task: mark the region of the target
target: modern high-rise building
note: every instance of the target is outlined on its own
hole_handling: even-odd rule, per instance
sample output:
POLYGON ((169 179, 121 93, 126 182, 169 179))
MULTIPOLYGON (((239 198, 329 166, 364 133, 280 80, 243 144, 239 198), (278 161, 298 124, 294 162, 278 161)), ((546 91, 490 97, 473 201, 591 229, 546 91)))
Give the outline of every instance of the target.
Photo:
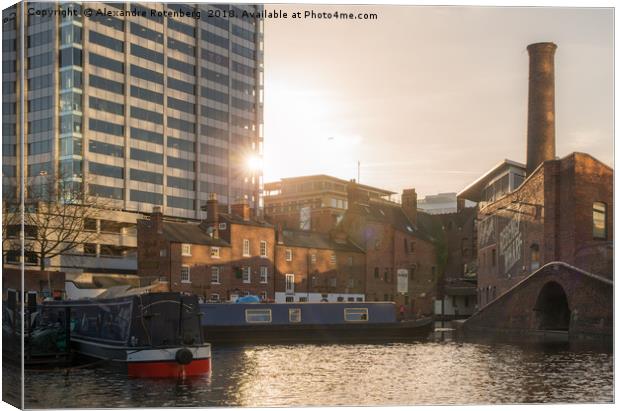
POLYGON ((96 241, 51 262, 51 266, 78 273, 103 272, 132 273, 136 268, 136 219, 160 205, 167 216, 198 220, 206 217, 202 208, 210 193, 216 193, 220 204, 230 205, 240 199, 246 199, 256 211, 261 206, 262 172, 250 166, 262 157, 263 133, 263 22, 260 17, 262 6, 246 5, 155 3, 36 3, 25 2, 3 10, 3 196, 18 192, 20 177, 20 161, 24 161, 26 196, 52 174, 68 181, 84 193, 95 196, 110 210, 87 225, 101 234, 96 241), (24 60, 21 56, 22 4, 24 8, 24 60), (25 152, 19 151, 22 124, 25 152), (23 92, 24 106, 19 103, 23 92))

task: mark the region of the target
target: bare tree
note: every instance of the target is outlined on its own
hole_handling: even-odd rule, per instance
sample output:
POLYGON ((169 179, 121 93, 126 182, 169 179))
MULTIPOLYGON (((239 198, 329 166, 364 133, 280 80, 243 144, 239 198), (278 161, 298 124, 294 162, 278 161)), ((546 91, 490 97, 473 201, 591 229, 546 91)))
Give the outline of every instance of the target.
MULTIPOLYGON (((96 219, 105 204, 97 198, 85 194, 81 183, 60 178, 50 175, 41 175, 31 179, 28 184, 25 203, 24 226, 24 249, 27 262, 38 265, 42 271, 46 269, 50 259, 63 254, 74 252, 82 252, 81 247, 86 243, 92 242, 97 235, 95 231, 85 229, 89 221, 96 219)), ((5 235, 10 243, 12 234, 17 233, 18 242, 20 227, 15 228, 15 222, 19 223, 19 207, 14 207, 8 202, 4 208, 6 212, 4 216, 8 223, 3 239, 3 250, 5 245, 5 235)), ((8 244, 10 250, 13 244, 8 244)))

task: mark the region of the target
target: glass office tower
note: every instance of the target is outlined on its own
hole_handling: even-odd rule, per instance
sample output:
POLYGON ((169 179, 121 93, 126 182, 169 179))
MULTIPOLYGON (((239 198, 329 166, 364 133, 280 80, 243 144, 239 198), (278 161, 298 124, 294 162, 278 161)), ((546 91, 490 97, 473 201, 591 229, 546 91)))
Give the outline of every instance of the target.
POLYGON ((156 206, 161 206, 165 215, 188 219, 202 219, 205 215, 201 209, 210 193, 216 193, 220 204, 230 204, 245 198, 255 210, 259 210, 262 179, 261 170, 248 168, 248 164, 262 156, 263 82, 263 21, 258 17, 263 6, 162 3, 90 3, 25 3, 25 59, 20 61, 20 8, 14 6, 3 10, 3 186, 4 198, 17 192, 20 178, 20 161, 24 161, 26 198, 53 175, 85 193, 99 198, 108 211, 87 227, 102 234, 97 241, 52 262, 50 266, 78 272, 135 272, 135 221, 156 206), (20 152, 21 120, 20 93, 24 93, 24 153, 20 152), (25 76, 20 78, 22 63, 25 76))

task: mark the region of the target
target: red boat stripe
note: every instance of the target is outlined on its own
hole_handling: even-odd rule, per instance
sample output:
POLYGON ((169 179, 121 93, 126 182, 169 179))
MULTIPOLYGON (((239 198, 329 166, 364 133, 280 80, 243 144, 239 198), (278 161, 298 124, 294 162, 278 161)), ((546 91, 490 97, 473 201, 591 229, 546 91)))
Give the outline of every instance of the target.
POLYGON ((128 375, 132 377, 153 378, 174 378, 196 376, 208 373, 211 369, 211 360, 208 358, 206 359, 193 360, 190 364, 184 365, 169 361, 149 362, 135 362, 127 363, 128 371, 128 375))

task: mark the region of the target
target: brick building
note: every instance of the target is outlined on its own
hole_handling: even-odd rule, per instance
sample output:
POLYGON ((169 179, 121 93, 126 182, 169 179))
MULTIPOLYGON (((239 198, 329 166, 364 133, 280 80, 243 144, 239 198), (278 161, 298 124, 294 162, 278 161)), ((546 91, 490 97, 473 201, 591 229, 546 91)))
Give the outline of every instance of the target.
MULTIPOLYGON (((327 233, 337 225, 348 207, 347 191, 348 181, 325 175, 314 175, 286 178, 276 182, 266 183, 264 190, 265 195, 264 200, 265 214, 270 222, 282 225, 283 228, 309 230, 327 233)), ((358 184, 357 188, 371 198, 386 198, 396 193, 384 189, 358 184)))
POLYGON ((433 237, 425 228, 418 224, 417 197, 415 190, 404 190, 402 197, 402 205, 376 198, 371 198, 362 191, 358 190, 355 182, 348 185, 348 207, 340 226, 366 254, 366 298, 370 301, 393 301, 406 307, 406 316, 432 314, 437 282, 439 274, 436 250, 433 237))
POLYGON ((349 240, 344 232, 333 230, 329 234, 299 230, 280 230, 277 237, 276 256, 275 263, 276 267, 275 302, 364 301, 366 264, 364 252, 349 240))
POLYGON ((213 198, 207 202, 207 219, 199 224, 187 222, 166 221, 158 210, 151 214, 150 219, 138 221, 138 274, 143 277, 152 277, 167 281, 171 290, 197 294, 204 299, 213 301, 234 300, 239 296, 251 294, 260 296, 264 299, 273 299, 274 293, 273 268, 275 236, 273 227, 264 222, 251 218, 249 205, 245 203, 233 205, 231 213, 217 213, 218 207, 217 201, 213 198))
POLYGON ((555 104, 554 57, 557 46, 553 43, 534 43, 527 48, 530 57, 529 74, 527 146, 526 165, 506 160, 489 171, 458 194, 459 203, 470 200, 478 203, 478 302, 481 309, 548 262, 562 262, 607 279, 613 279, 613 169, 587 154, 573 153, 560 159, 555 156, 555 104))
MULTIPOLYGON (((229 277, 227 282, 228 290, 227 299, 236 299, 237 296, 250 295, 260 296, 264 300, 274 300, 274 267, 276 242, 274 226, 264 221, 252 217, 249 203, 245 201, 232 206, 231 213, 219 213, 217 222, 219 237, 231 245, 231 256, 230 263, 233 275, 229 277)), ((221 278, 227 278, 226 274, 221 278)), ((208 209, 207 215, 211 214, 208 209)))
POLYGON ((561 261, 607 278, 612 278, 613 250, 613 192, 613 170, 588 154, 573 153, 563 158, 545 161, 518 186, 510 184, 505 192, 490 194, 494 191, 489 189, 495 182, 509 175, 505 162, 496 167, 460 193, 458 197, 479 202, 478 217, 478 278, 480 307, 485 305, 548 262, 561 261))
MULTIPOLYGON (((442 264, 440 269, 441 277, 438 286, 434 312, 437 316, 450 318, 459 317, 466 317, 472 314, 476 309, 477 279, 477 234, 476 225, 477 209, 473 207, 463 208, 456 212, 426 216, 421 212, 418 216, 423 216, 441 226, 442 237, 438 242, 440 250, 442 264)), ((418 218, 419 222, 424 224, 424 219, 418 218)))

